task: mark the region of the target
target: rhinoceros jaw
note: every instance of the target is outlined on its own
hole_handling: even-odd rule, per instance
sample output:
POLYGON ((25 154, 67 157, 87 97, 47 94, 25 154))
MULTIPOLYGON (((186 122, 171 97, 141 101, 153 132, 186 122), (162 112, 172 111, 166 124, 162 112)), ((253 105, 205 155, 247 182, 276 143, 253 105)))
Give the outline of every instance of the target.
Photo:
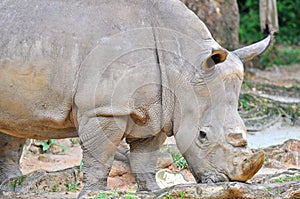
POLYGON ((224 174, 220 172, 214 171, 207 171, 202 174, 198 173, 196 173, 192 168, 191 171, 194 177, 196 182, 199 183, 215 183, 220 182, 229 181, 229 178, 224 174))

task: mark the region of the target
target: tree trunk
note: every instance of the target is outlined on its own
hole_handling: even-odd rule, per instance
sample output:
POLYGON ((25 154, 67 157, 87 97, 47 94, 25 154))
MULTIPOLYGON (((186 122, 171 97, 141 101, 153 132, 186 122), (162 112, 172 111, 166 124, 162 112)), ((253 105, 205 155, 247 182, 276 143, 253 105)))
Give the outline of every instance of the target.
POLYGON ((237 1, 235 0, 180 0, 196 14, 208 27, 216 41, 220 43, 224 47, 230 49, 234 49, 238 47, 239 42, 238 38, 239 24, 239 15, 237 1))

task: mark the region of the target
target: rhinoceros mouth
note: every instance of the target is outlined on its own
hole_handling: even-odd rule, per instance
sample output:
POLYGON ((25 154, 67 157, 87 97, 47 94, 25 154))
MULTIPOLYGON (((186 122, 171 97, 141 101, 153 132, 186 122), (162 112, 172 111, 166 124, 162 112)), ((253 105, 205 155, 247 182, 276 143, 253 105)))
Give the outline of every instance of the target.
POLYGON ((196 182, 199 183, 211 183, 224 182, 229 181, 229 179, 227 175, 220 172, 214 171, 209 171, 205 172, 201 175, 197 173, 191 168, 190 170, 194 177, 196 182))
POLYGON ((191 167, 190 170, 192 174, 195 179, 196 183, 201 183, 201 180, 198 176, 198 174, 197 176, 195 172, 191 167))

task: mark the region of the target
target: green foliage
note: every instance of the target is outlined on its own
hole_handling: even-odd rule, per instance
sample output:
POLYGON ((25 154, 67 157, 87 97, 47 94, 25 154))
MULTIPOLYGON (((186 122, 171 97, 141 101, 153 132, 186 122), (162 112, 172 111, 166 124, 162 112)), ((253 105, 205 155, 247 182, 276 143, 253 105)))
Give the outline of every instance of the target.
POLYGON ((98 194, 98 196, 94 199, 105 199, 110 198, 116 196, 115 194, 109 193, 102 193, 98 194))
POLYGON ((17 184, 20 185, 24 182, 24 176, 20 176, 17 180, 17 184))
POLYGON ((287 45, 300 45, 300 23, 299 19, 300 13, 300 1, 290 0, 277 0, 277 5, 279 20, 279 29, 280 31, 277 37, 278 42, 287 45))
POLYGON ((173 196, 172 198, 171 194, 168 193, 164 195, 164 199, 173 199, 173 196))
POLYGON ((187 162, 182 155, 178 152, 174 152, 169 149, 167 149, 168 153, 170 153, 172 157, 173 161, 173 162, 176 166, 177 168, 182 169, 187 168, 188 166, 187 162))
POLYGON ((68 186, 68 191, 75 192, 77 191, 77 183, 75 182, 71 183, 69 183, 68 186))
POLYGON ((264 189, 266 192, 270 192, 271 190, 271 188, 269 187, 264 187, 264 189))
POLYGON ((115 193, 109 192, 104 192, 100 193, 95 197, 92 199, 101 199, 116 198, 133 199, 140 198, 139 196, 135 196, 134 193, 130 192, 118 191, 113 192, 115 193))
POLYGON ((16 186, 19 185, 21 185, 24 181, 24 176, 20 176, 19 178, 15 179, 14 180, 10 182, 9 186, 9 190, 12 191, 14 191, 16 186))
MULTIPOLYGON (((240 95, 239 104, 239 109, 243 110, 248 111, 254 108, 255 106, 256 108, 255 99, 254 101, 253 96, 246 94, 242 94, 240 95)), ((243 84, 246 85, 246 83, 243 84)))
POLYGON ((17 180, 16 179, 12 181, 11 181, 8 188, 9 188, 9 191, 14 191, 17 184, 17 180))
POLYGON ((186 193, 184 192, 186 191, 181 191, 180 194, 180 199, 184 199, 186 193))
POLYGON ((42 149, 43 152, 45 152, 49 150, 52 145, 54 145, 54 144, 56 141, 56 139, 50 139, 46 141, 41 141, 42 149))
POLYGON ((71 138, 70 140, 73 146, 74 145, 79 144, 80 143, 80 139, 78 138, 71 138))
POLYGON ((73 181, 75 182, 70 182, 68 178, 66 178, 66 184, 65 184, 68 190, 68 191, 72 192, 76 192, 78 187, 77 186, 77 180, 73 181))
MULTIPOLYGON (((290 45, 300 45, 300 21, 298 18, 300 15, 300 1, 288 0, 277 0, 277 4, 279 27, 279 31, 276 36, 276 40, 279 44, 290 45)), ((259 9, 259 0, 254 1, 250 0, 238 0, 239 9, 240 15, 240 28, 239 32, 240 38, 240 42, 247 44, 253 43, 254 42, 260 40, 263 36, 260 30, 259 9)))
POLYGON ((264 159, 264 163, 268 163, 269 161, 269 159, 265 154, 264 159))
POLYGON ((135 199, 136 197, 134 195, 130 194, 126 194, 125 199, 135 199))
POLYGON ((281 47, 276 47, 276 49, 273 45, 270 49, 261 56, 260 61, 261 66, 265 67, 269 66, 278 65, 289 65, 293 64, 300 63, 300 48, 298 47, 291 48, 281 47))
POLYGON ((169 193, 165 194, 163 198, 166 199, 173 199, 178 198, 182 199, 187 198, 186 196, 186 192, 185 191, 181 191, 179 194, 179 197, 175 197, 173 196, 169 193))
POLYGON ((240 17, 239 39, 241 43, 248 44, 255 42, 263 38, 263 35, 260 30, 259 8, 259 1, 246 0, 242 1, 238 1, 240 16, 240 17))
POLYGON ((65 146, 58 144, 56 144, 56 139, 50 139, 46 141, 41 141, 42 150, 43 152, 47 152, 51 147, 55 145, 56 146, 60 148, 61 148, 61 152, 65 152, 68 148, 65 146))
POLYGON ((80 163, 79 168, 80 173, 81 172, 83 167, 83 160, 81 160, 80 163))
POLYGON ((291 176, 293 177, 281 178, 274 179, 274 182, 279 183, 281 183, 293 181, 299 181, 300 180, 300 176, 291 176))
POLYGON ((58 184, 54 184, 52 188, 53 193, 54 192, 58 192, 58 184))

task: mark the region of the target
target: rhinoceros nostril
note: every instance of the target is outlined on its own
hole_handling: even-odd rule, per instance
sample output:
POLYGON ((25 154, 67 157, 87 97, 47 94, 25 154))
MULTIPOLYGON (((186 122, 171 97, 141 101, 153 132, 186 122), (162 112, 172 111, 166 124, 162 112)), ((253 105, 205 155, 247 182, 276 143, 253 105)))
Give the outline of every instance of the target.
POLYGON ((230 144, 234 146, 246 146, 247 144, 247 142, 244 136, 243 137, 243 133, 230 133, 227 135, 227 139, 230 144))
POLYGON ((243 135, 240 133, 231 133, 228 135, 231 139, 235 139, 235 140, 239 139, 243 139, 243 135))

